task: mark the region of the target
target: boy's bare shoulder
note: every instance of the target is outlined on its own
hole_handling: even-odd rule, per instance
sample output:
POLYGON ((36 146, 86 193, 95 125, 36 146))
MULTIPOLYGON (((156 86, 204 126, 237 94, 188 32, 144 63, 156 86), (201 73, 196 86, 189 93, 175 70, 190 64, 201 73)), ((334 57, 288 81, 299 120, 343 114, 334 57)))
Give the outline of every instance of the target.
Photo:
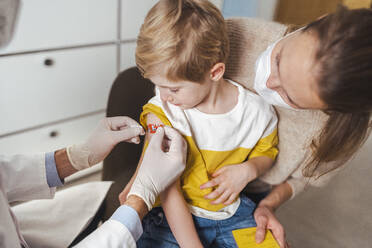
POLYGON ((148 113, 146 116, 147 121, 147 125, 153 124, 154 125, 163 125, 164 123, 153 113, 148 113))

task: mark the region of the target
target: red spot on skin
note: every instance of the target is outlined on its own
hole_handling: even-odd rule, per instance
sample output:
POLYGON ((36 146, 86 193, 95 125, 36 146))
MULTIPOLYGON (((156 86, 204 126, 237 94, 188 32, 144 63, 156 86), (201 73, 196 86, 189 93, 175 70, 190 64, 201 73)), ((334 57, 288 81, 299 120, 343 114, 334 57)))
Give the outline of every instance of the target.
POLYGON ((161 127, 165 127, 164 126, 163 124, 149 124, 148 127, 149 132, 153 134, 154 133, 156 132, 157 128, 161 127))

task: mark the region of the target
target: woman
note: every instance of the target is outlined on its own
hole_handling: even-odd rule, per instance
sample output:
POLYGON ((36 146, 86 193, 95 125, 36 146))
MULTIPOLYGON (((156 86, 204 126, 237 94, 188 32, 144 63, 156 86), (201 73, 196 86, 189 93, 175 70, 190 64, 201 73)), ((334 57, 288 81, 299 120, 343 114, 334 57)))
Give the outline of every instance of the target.
MULTIPOLYGON (((255 212, 255 217, 257 225, 256 241, 260 241, 264 238, 265 230, 270 228, 281 247, 286 247, 283 227, 275 217, 274 210, 298 193, 307 185, 323 185, 360 147, 368 136, 371 125, 370 119, 372 107, 372 9, 349 10, 340 7, 337 12, 313 22, 304 28, 285 36, 267 48, 256 61, 256 74, 255 80, 249 80, 249 77, 240 76, 235 67, 240 67, 240 73, 250 70, 250 65, 246 68, 237 57, 242 50, 252 50, 255 46, 237 48, 232 46, 230 58, 228 62, 228 67, 233 67, 237 75, 227 68, 227 76, 236 81, 245 83, 245 87, 252 88, 246 83, 254 82, 254 89, 270 103, 276 105, 280 117, 279 130, 280 144, 286 145, 287 137, 280 135, 281 129, 286 128, 286 117, 292 118, 300 115, 302 119, 308 119, 308 125, 312 130, 303 130, 307 133, 299 133, 297 143, 289 144, 294 154, 287 154, 287 159, 299 153, 306 153, 305 159, 297 159, 298 164, 281 160, 279 156, 286 157, 284 149, 280 149, 278 161, 270 171, 259 179, 258 187, 266 188, 266 192, 261 191, 257 196, 259 204, 255 212), (268 190, 267 184, 276 185, 268 190), (318 111, 300 110, 299 109, 322 110, 318 111), (305 142, 308 137, 310 142, 305 142), (306 144, 305 149, 301 146, 306 144)), ((117 87, 123 81, 127 82, 126 86, 127 90, 131 82, 136 88, 146 80, 140 78, 139 73, 130 69, 119 76, 117 80, 117 87)), ((232 30, 231 40, 242 34, 242 29, 232 30)), ((259 34, 266 30, 257 30, 259 34)), ((244 23, 248 20, 239 20, 244 23)))
MULTIPOLYGON (((365 141, 369 134, 371 127, 372 95, 372 10, 368 9, 349 10, 342 7, 335 13, 324 17, 311 23, 304 28, 287 35, 267 48, 257 60, 254 90, 269 102, 280 107, 276 109, 281 114, 281 107, 296 109, 309 109, 322 110, 326 115, 316 114, 319 118, 312 121, 316 125, 322 126, 319 132, 314 131, 307 148, 310 156, 295 170, 282 171, 276 167, 261 179, 265 182, 273 182, 278 173, 282 173, 282 177, 290 178, 272 184, 276 185, 266 197, 261 200, 255 212, 255 217, 257 224, 256 242, 263 240, 266 229, 271 229, 281 247, 285 247, 284 229, 274 215, 274 210, 303 189, 306 183, 322 184, 335 174, 333 172, 349 160, 365 141), (303 177, 301 186, 292 179, 303 177), (293 175, 300 171, 302 175, 293 175)), ((279 135, 281 143, 283 137, 279 135)))

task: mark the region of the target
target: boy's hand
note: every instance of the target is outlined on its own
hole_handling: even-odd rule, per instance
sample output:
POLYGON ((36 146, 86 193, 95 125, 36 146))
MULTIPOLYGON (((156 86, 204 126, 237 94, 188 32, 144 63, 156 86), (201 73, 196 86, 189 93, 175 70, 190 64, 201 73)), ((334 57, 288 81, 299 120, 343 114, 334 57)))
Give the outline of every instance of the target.
POLYGON ((253 180, 257 177, 257 171, 255 166, 247 161, 246 162, 239 164, 225 166, 218 170, 212 174, 213 179, 204 184, 200 186, 200 189, 204 189, 212 187, 218 186, 214 191, 204 196, 207 199, 216 199, 210 203, 213 204, 220 204, 229 205, 238 197, 239 193, 243 190, 247 183, 253 180))

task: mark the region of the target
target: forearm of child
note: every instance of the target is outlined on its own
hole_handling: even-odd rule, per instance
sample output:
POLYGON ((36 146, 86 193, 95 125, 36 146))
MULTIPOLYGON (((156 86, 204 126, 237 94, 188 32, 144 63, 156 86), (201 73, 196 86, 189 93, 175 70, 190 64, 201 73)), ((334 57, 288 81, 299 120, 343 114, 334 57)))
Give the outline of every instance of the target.
POLYGON ((140 166, 143 158, 144 153, 143 152, 140 158, 139 162, 135 171, 130 180, 125 187, 123 191, 124 194, 124 191, 126 196, 128 194, 133 183, 136 177, 140 166))
POLYGON ((186 202, 180 190, 180 184, 179 180, 171 186, 165 191, 160 194, 162 205, 164 211, 169 225, 180 247, 184 248, 188 247, 192 248, 203 247, 195 228, 191 213, 190 212, 186 202))
POLYGON ((274 160, 268 157, 264 156, 258 156, 260 157, 255 157, 250 159, 245 162, 244 162, 247 166, 248 168, 246 169, 250 170, 250 172, 256 178, 260 177, 263 174, 271 168, 274 162, 274 160))
MULTIPOLYGON (((140 166, 142 162, 144 154, 144 152, 142 152, 140 159, 134 174, 132 176, 130 180, 126 185, 121 193, 120 192, 119 199, 120 203, 122 204, 127 200, 127 196, 136 177, 140 166)), ((146 140, 148 139, 146 136, 146 140)))

